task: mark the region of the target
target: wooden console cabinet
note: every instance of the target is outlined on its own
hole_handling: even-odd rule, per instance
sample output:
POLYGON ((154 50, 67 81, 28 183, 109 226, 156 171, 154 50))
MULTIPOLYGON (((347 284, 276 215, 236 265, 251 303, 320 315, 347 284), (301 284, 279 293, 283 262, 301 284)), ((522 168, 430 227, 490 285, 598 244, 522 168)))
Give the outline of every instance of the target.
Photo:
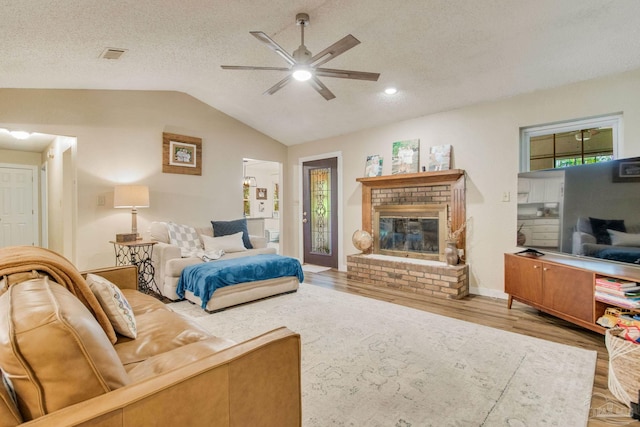
POLYGON ((565 257, 549 254, 540 257, 527 255, 505 254, 505 291, 509 296, 507 307, 511 308, 513 299, 560 318, 597 332, 604 333, 605 329, 596 324, 596 320, 603 314, 606 308, 615 305, 595 300, 595 281, 598 276, 640 282, 640 268, 580 258, 565 257))

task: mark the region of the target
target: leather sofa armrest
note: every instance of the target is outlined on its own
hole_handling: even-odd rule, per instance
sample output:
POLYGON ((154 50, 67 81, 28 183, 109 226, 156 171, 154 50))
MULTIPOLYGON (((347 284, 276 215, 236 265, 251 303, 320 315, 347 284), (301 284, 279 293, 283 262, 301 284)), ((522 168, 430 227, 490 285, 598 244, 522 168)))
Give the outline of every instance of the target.
POLYGON ((126 266, 110 267, 85 271, 81 273, 84 277, 90 273, 103 277, 116 285, 121 289, 129 289, 138 290, 138 273, 136 265, 128 265, 126 266))
POLYGON ((266 248, 268 242, 266 237, 259 236, 255 235, 249 235, 250 242, 254 249, 257 249, 266 248))
POLYGON ((24 424, 26 426, 37 426, 93 424, 99 422, 101 426, 180 425, 197 426, 230 426, 230 419, 238 426, 260 425, 266 427, 301 426, 300 336, 284 327, 267 333, 156 376, 118 389, 49 414, 24 424))

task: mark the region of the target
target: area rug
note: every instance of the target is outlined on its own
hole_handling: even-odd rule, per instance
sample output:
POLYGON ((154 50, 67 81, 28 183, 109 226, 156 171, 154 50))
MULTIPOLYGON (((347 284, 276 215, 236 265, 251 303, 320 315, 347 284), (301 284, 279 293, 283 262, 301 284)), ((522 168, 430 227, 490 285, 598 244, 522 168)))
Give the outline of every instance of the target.
POLYGON ((363 426, 408 427, 441 426, 583 426, 587 424, 596 360, 595 352, 504 331, 388 303, 302 283, 297 293, 279 296, 211 314, 186 301, 170 304, 172 309, 193 318, 213 334, 240 342, 280 326, 286 326, 302 335, 302 397, 304 426, 363 426))

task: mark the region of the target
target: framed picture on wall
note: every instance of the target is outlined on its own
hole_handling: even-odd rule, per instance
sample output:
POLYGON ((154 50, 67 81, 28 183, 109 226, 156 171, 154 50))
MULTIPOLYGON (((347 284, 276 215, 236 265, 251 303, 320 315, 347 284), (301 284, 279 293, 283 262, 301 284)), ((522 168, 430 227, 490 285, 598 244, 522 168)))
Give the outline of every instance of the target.
POLYGON ((256 188, 256 199, 259 200, 266 200, 267 198, 267 189, 265 188, 256 188))
POLYGON ((613 182, 640 182, 640 162, 636 161, 619 161, 614 163, 615 164, 613 172, 613 182))
POLYGON ((168 133, 163 133, 162 158, 163 156, 162 172, 167 173, 198 175, 202 175, 202 140, 199 138, 168 133))

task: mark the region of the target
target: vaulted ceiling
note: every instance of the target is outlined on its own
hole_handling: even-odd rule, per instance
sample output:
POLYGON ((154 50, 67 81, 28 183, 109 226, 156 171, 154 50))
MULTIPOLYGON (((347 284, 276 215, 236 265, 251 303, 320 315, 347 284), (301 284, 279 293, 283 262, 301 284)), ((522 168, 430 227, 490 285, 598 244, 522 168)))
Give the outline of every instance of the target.
POLYGON ((34 88, 164 90, 185 92, 287 145, 302 143, 428 114, 640 68, 640 0, 239 0, 231 1, 209 0, 8 0, 2 2, 0 88, 34 88), (350 33, 362 43, 327 63, 325 67, 382 73, 377 82, 320 78, 337 97, 328 102, 305 82, 293 82, 271 96, 262 94, 286 75, 279 71, 223 71, 219 65, 287 66, 283 59, 250 35, 248 31, 263 31, 290 53, 300 45, 300 34, 294 18, 298 12, 308 12, 311 21, 305 32, 305 45, 315 54, 350 33), (127 49, 119 60, 101 59, 104 48, 127 49), (398 87, 398 94, 389 97, 382 92, 388 86, 398 87))

